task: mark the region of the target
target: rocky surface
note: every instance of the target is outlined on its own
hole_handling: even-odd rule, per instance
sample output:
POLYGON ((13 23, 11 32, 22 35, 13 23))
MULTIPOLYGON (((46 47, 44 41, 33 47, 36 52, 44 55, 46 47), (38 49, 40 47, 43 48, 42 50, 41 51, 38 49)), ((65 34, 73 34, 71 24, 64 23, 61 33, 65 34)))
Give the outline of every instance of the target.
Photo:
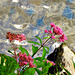
POLYGON ((47 59, 55 62, 56 64, 56 66, 50 68, 49 71, 50 73, 54 73, 55 72, 56 73, 57 72, 56 67, 57 65, 58 69, 58 70, 60 74, 61 75, 65 75, 66 73, 66 75, 68 74, 64 71, 66 70, 64 70, 60 67, 59 67, 58 63, 59 63, 67 70, 73 75, 75 75, 75 71, 74 67, 73 62, 75 63, 75 53, 71 50, 65 45, 61 45, 58 49, 57 47, 54 52, 47 57, 47 59))

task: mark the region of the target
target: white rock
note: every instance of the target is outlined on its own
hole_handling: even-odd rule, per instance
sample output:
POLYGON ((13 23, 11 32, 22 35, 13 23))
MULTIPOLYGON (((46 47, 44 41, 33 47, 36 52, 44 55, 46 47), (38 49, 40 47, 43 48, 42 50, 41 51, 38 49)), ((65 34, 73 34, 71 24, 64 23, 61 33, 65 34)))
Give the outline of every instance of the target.
POLYGON ((20 1, 18 0, 12 0, 12 2, 17 3, 20 1))

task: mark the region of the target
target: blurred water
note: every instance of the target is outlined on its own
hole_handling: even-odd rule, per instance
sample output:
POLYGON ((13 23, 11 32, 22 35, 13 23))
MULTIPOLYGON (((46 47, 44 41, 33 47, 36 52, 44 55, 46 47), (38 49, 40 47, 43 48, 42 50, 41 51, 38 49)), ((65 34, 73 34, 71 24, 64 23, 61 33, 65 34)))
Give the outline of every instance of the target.
MULTIPOLYGON (((62 28, 62 29, 67 36, 68 37, 68 41, 66 41, 66 43, 69 47, 70 48, 74 51, 75 51, 75 0, 62 0, 64 1, 60 0, 0 0, 0 53, 3 53, 8 54, 7 51, 11 46, 10 43, 5 42, 6 40, 6 32, 10 32, 9 31, 13 33, 22 33, 26 35, 27 40, 33 40, 34 38, 34 36, 38 36, 43 37, 44 33, 44 29, 49 29, 50 25, 49 26, 50 22, 56 23, 55 24, 61 28, 62 28)), ((31 49, 31 44, 25 44, 24 47, 29 50, 30 54, 32 52, 31 49)))

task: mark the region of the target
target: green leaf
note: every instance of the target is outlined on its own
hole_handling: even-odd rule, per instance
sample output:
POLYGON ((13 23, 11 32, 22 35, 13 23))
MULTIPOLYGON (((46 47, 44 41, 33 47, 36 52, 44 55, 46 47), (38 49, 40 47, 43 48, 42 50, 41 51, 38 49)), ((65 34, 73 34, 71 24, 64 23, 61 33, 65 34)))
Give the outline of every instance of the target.
POLYGON ((44 60, 46 55, 46 50, 43 46, 43 50, 42 59, 40 60, 44 60))
POLYGON ((46 48, 49 52, 49 47, 45 47, 47 46, 43 47, 46 48))
POLYGON ((59 75, 59 72, 57 67, 56 65, 56 69, 58 74, 59 75))
POLYGON ((44 63, 43 62, 39 62, 39 61, 35 63, 37 65, 37 69, 38 68, 44 67, 44 63))
POLYGON ((41 75, 42 72, 40 70, 36 68, 34 68, 37 72, 39 75, 41 75))
POLYGON ((47 39, 51 37, 49 37, 45 37, 42 39, 47 39))
POLYGON ((14 73, 7 74, 10 75, 17 75, 17 74, 13 72, 14 73))
POLYGON ((29 41, 28 41, 30 43, 37 44, 38 45, 42 45, 38 43, 37 42, 29 41))
POLYGON ((42 57, 37 57, 35 58, 33 59, 35 60, 39 60, 40 62, 42 57))
POLYGON ((4 58, 2 54, 1 55, 1 64, 2 66, 4 62, 4 58))
POLYGON ((14 55, 9 49, 8 52, 14 55))
POLYGON ((24 72, 25 73, 21 75, 34 75, 35 73, 35 69, 34 68, 30 68, 28 69, 24 72))
POLYGON ((33 44, 32 47, 33 55, 38 49, 38 47, 35 47, 33 44))
POLYGON ((0 64, 0 66, 1 70, 0 68, 1 74, 1 75, 5 75, 10 74, 8 75, 13 75, 14 71, 15 71, 16 67, 17 64, 15 59, 6 55, 1 54, 2 58, 3 58, 2 61, 3 59, 6 60, 5 62, 2 62, 6 64, 4 66, 2 63, 2 67, 0 64))
POLYGON ((73 60, 74 70, 75 68, 75 64, 73 60))
POLYGON ((44 73, 42 74, 47 74, 50 67, 48 66, 46 66, 44 67, 42 72, 44 73))
POLYGON ((49 69, 52 65, 49 63, 48 64, 45 60, 44 64, 45 62, 45 66, 44 66, 42 71, 43 75, 46 75, 47 74, 49 69))
POLYGON ((40 37, 36 36, 35 36, 40 42, 42 45, 42 41, 40 37))
POLYGON ((20 45, 21 46, 17 48, 20 49, 22 53, 26 53, 28 57, 29 54, 27 50, 20 45))
POLYGON ((52 39, 55 41, 56 41, 56 39, 52 39))
POLYGON ((59 64, 66 72, 68 75, 72 75, 69 71, 64 68, 61 64, 59 64))
POLYGON ((49 47, 44 46, 46 47, 43 48, 47 49, 46 52, 48 55, 49 51, 49 47), (47 52, 47 50, 48 50, 48 51, 47 52))

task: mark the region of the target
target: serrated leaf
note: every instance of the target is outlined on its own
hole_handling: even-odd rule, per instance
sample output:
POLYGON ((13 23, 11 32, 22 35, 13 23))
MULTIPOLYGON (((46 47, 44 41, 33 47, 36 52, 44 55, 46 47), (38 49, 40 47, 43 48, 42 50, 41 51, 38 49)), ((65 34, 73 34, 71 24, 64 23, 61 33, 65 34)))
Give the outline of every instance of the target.
POLYGON ((40 42, 42 45, 42 41, 40 37, 36 36, 35 36, 40 42))
POLYGON ((20 45, 21 46, 17 48, 20 49, 22 53, 26 53, 28 57, 29 54, 27 50, 20 45))
POLYGON ((47 39, 51 37, 49 37, 45 37, 42 39, 47 39))
POLYGON ((32 47, 33 55, 38 49, 38 47, 35 47, 33 44, 32 47))
POLYGON ((46 55, 46 49, 43 47, 42 59, 40 60, 44 60, 46 55))
POLYGON ((38 45, 42 45, 38 43, 37 42, 29 41, 28 41, 30 43, 37 44, 38 45))

